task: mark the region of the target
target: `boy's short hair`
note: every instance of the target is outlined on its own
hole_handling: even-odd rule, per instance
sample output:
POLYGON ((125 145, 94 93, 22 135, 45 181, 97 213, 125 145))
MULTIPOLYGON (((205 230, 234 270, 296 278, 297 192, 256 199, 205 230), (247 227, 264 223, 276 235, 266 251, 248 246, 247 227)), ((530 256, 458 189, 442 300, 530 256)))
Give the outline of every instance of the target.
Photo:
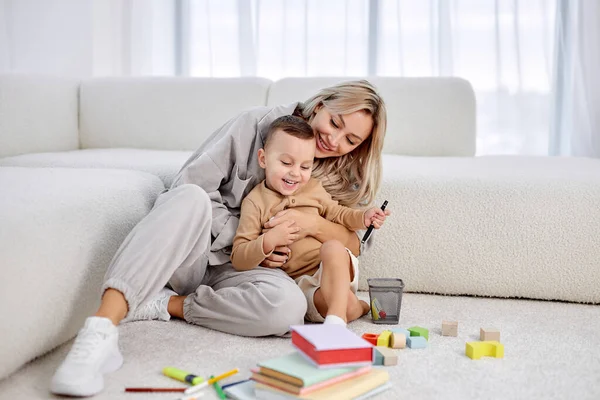
POLYGON ((275 119, 270 125, 264 140, 264 147, 265 149, 276 131, 280 130, 294 137, 305 140, 315 139, 314 131, 311 126, 303 119, 299 117, 291 115, 287 115, 275 119))

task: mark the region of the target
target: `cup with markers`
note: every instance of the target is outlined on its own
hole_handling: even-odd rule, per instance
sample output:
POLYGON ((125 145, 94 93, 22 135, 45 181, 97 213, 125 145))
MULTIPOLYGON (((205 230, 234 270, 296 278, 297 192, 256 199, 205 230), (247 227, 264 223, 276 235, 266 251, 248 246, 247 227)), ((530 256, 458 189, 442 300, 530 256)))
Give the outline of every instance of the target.
POLYGON ((399 320, 404 284, 402 280, 397 278, 371 278, 367 280, 369 288, 369 294, 372 320, 376 324, 398 324, 399 320))

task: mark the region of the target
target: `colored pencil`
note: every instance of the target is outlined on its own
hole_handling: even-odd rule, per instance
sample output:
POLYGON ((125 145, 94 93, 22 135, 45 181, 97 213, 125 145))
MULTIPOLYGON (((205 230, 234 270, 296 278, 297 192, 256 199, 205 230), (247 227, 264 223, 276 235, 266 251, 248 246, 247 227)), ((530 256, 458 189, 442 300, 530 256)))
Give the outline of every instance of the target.
POLYGON ((132 387, 130 388, 125 388, 125 392, 183 392, 187 389, 185 388, 163 388, 141 387, 132 387))

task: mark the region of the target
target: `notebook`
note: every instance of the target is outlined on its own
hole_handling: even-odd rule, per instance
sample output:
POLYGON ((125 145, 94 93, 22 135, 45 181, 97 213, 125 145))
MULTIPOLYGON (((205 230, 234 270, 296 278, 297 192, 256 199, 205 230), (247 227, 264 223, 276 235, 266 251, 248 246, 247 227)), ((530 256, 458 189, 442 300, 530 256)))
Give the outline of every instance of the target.
POLYGON ((374 368, 368 373, 324 388, 305 395, 295 395, 261 383, 256 383, 255 388, 255 392, 257 399, 268 400, 292 400, 296 399, 315 400, 350 400, 358 398, 365 398, 373 393, 378 393, 385 389, 380 387, 389 382, 389 373, 384 369, 374 368))
POLYGON ((251 379, 264 384, 269 385, 293 394, 300 395, 307 394, 326 387, 367 373, 371 370, 371 366, 366 366, 364 367, 360 367, 354 370, 308 386, 297 386, 288 382, 266 375, 262 374, 257 370, 252 370, 252 374, 251 379))
POLYGON ((255 382, 250 380, 244 382, 231 386, 224 388, 223 390, 227 397, 234 400, 256 400, 255 389, 255 382))
POLYGON ((341 325, 329 324, 315 324, 311 325, 297 325, 291 326, 292 334, 292 344, 310 361, 320 368, 350 366, 371 365, 373 362, 373 348, 372 344, 341 325))
POLYGON ((258 363, 260 373, 289 383, 298 387, 308 387, 344 374, 351 373, 359 367, 348 367, 321 369, 317 368, 297 351, 283 356, 263 361, 258 363))

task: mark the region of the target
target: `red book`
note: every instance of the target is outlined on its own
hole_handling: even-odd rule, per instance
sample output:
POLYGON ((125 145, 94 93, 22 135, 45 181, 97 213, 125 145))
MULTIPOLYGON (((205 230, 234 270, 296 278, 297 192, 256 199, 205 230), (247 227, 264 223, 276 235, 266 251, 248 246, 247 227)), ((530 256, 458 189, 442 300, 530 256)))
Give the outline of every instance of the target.
POLYGON ((292 343, 299 351, 307 359, 320 368, 347 366, 371 365, 373 361, 373 348, 372 344, 368 342, 345 327, 340 325, 330 324, 313 324, 311 325, 296 325, 291 327, 292 333, 292 343))

